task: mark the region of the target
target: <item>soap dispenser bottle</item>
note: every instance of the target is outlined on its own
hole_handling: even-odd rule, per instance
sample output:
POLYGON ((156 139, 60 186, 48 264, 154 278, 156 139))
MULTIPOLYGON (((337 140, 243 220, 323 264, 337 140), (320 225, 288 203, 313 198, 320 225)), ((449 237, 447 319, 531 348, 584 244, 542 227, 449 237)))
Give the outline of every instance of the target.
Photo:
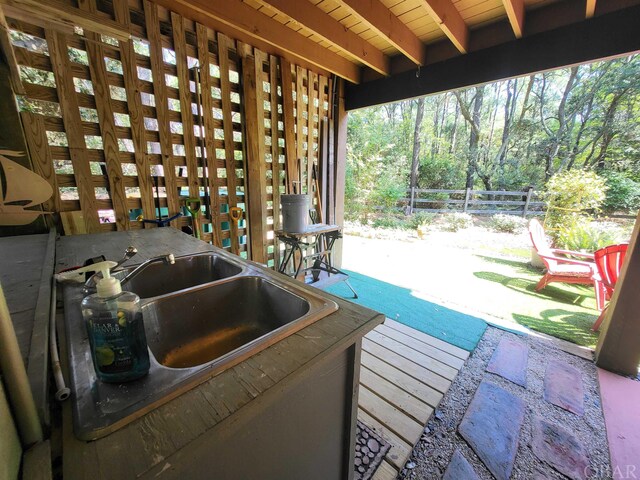
POLYGON ((150 366, 148 351, 139 298, 135 293, 123 291, 119 280, 110 276, 110 268, 114 266, 114 262, 104 261, 91 266, 92 270, 102 272, 103 278, 97 282, 97 293, 88 296, 83 299, 81 307, 88 334, 94 367, 98 378, 105 382, 124 382, 140 378, 148 373, 150 366))

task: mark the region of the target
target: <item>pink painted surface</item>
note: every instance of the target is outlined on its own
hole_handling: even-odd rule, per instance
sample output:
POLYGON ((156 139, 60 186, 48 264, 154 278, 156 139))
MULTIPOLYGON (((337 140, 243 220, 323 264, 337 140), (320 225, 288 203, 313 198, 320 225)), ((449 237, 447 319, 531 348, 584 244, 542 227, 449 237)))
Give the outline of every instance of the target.
POLYGON ((598 373, 602 403, 604 414, 612 466, 613 479, 640 478, 640 382, 626 378, 598 368, 598 373))

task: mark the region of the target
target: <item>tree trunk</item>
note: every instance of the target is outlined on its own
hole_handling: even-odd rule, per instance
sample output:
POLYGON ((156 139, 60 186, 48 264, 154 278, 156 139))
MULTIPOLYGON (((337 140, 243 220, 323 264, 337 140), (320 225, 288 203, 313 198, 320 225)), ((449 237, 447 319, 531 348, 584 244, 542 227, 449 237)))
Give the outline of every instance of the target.
POLYGON ((473 100, 473 113, 469 112, 469 107, 463 100, 461 95, 458 91, 454 92, 458 101, 461 113, 470 127, 469 148, 466 181, 466 188, 473 188, 477 166, 478 148, 480 136, 480 115, 484 97, 484 92, 485 86, 475 87, 476 93, 473 100))
POLYGON ((416 116, 414 129, 413 142, 413 148, 411 170, 410 185, 411 189, 417 187, 418 170, 419 166, 421 144, 420 133, 424 112, 424 106, 425 98, 418 98, 417 103, 416 116))

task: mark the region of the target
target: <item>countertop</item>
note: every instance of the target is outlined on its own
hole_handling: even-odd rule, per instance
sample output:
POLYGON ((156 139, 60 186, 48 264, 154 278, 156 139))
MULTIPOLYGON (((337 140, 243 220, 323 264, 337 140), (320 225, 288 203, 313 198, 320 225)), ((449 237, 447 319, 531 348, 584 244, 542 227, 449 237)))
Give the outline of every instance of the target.
POLYGON ((45 427, 49 424, 49 410, 47 398, 48 392, 49 364, 48 341, 51 287, 55 247, 55 231, 49 234, 27 235, 0 238, 0 281, 7 303, 39 415, 45 427))
MULTIPOLYGON (((318 321, 207 381, 107 436, 92 442, 83 442, 74 437, 70 402, 63 406, 63 474, 65 479, 121 479, 162 475, 174 463, 188 461, 189 444, 206 445, 207 436, 218 434, 215 427, 223 422, 233 422, 234 414, 242 409, 275 401, 284 388, 322 360, 346 349, 385 319, 383 315, 325 293, 340 306, 338 311, 318 321)), ((171 227, 142 230, 62 237, 58 240, 56 271, 80 264, 87 258, 103 254, 109 259, 119 259, 128 245, 136 245, 139 253, 129 263, 140 263, 150 257, 170 252, 179 255, 214 250, 211 246, 171 227)), ((281 281, 291 284, 295 281, 281 274, 267 270, 281 281)), ((63 365, 67 357, 65 347, 61 344, 63 365)))

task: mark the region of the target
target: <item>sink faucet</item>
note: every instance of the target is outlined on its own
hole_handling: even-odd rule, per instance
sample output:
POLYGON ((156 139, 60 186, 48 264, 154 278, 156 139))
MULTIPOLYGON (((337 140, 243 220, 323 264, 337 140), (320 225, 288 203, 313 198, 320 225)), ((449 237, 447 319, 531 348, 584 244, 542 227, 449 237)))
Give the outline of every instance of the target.
MULTIPOLYGON (((123 276, 121 275, 127 270, 122 270, 112 271, 112 275, 119 279, 122 285, 129 281, 147 266, 153 263, 163 262, 167 265, 175 264, 175 258, 173 253, 166 254, 150 258, 123 276)), ((95 293, 97 281, 102 278, 101 274, 97 272, 86 281, 83 290, 85 295, 95 293)))
POLYGON ((173 253, 166 254, 150 258, 135 268, 131 271, 121 280, 121 284, 125 284, 126 282, 130 280, 146 267, 151 264, 156 263, 162 262, 166 265, 171 265, 175 264, 175 258, 173 253))

